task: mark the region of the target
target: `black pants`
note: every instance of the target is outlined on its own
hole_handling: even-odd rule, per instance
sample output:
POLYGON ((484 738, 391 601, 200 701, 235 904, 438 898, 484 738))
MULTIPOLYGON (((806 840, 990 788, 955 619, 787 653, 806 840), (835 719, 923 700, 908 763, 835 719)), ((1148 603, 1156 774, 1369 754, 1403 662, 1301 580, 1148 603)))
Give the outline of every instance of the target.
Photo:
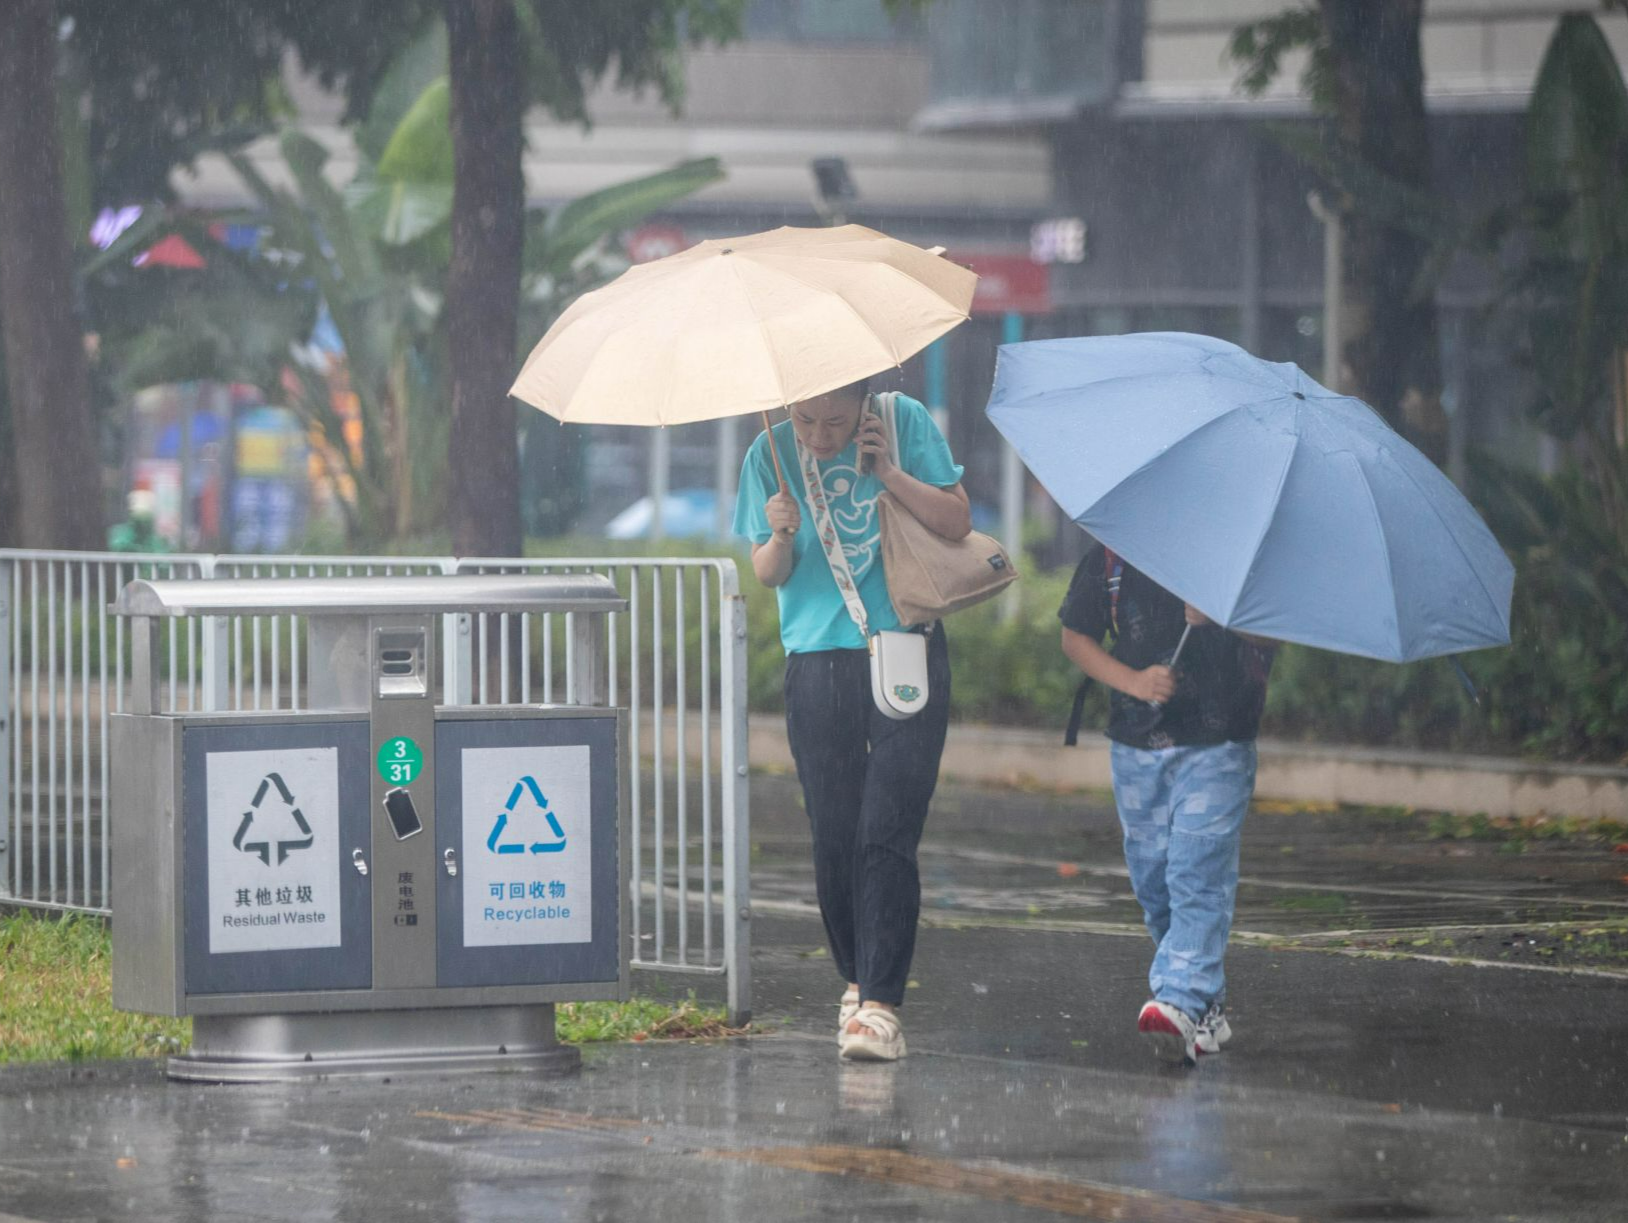
POLYGON ((928 644, 929 699, 926 708, 908 720, 890 720, 875 707, 871 693, 868 653, 859 649, 790 654, 784 684, 788 735, 811 824, 817 892, 833 960, 844 981, 858 982, 863 999, 898 1005, 903 1001, 913 954, 920 903, 916 852, 937 778, 947 727, 951 677, 946 639, 941 625, 935 627, 928 644))

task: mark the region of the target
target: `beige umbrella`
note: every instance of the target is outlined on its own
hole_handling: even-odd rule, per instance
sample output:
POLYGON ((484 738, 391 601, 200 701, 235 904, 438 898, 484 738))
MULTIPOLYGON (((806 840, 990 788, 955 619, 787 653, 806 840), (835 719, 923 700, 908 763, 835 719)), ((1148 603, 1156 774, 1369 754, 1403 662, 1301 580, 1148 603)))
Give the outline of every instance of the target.
POLYGON ((510 393, 566 423, 673 425, 757 412, 803 400, 897 365, 967 318, 977 277, 933 250, 918 248, 857 224, 828 228, 783 228, 739 238, 707 240, 681 253, 631 268, 609 284, 580 298, 562 314, 531 352, 510 393))

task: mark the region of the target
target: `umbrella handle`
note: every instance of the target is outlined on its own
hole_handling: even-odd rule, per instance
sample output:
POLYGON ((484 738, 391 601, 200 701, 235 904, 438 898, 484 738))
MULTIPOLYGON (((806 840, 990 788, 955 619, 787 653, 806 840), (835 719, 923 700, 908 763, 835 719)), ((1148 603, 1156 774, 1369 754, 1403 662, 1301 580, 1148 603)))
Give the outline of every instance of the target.
POLYGON ((1186 643, 1191 632, 1193 625, 1189 623, 1184 626, 1184 630, 1179 640, 1176 649, 1168 666, 1173 670, 1176 666, 1186 643))
POLYGON ((781 464, 772 434, 772 425, 768 411, 764 410, 762 414, 764 425, 764 431, 780 491, 789 495, 790 491, 782 470, 781 464))

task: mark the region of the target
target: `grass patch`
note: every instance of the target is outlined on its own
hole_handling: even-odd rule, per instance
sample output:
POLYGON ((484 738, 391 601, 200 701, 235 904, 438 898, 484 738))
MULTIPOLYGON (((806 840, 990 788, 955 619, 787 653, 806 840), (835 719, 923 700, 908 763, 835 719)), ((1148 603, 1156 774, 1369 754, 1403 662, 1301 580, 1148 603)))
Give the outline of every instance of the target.
POLYGON ((190 1045, 191 1021, 158 1018, 114 1010, 111 1000, 109 931, 100 919, 78 915, 50 919, 21 913, 0 919, 0 1063, 145 1057, 171 1053, 190 1045))
POLYGON ((1603 845, 1628 841, 1628 821, 1608 818, 1562 817, 1490 817, 1484 814, 1465 815, 1446 813, 1436 813, 1430 817, 1425 834, 1429 839, 1495 842, 1505 845, 1547 841, 1563 841, 1569 843, 1603 845))
MULTIPOLYGON (((163 1056, 190 1048, 191 1021, 155 1017, 115 1010, 111 1001, 111 943, 109 930, 102 920, 77 914, 59 918, 23 912, 0 918, 0 1063, 88 1060, 163 1056)), ((692 995, 676 1005, 643 997, 624 1002, 561 1003, 556 1011, 558 1039, 571 1044, 631 1040, 718 1038, 741 1033, 725 1024, 723 1009, 700 1006, 692 995)))
POLYGON ((1332 914, 1344 914, 1349 906, 1348 897, 1337 893, 1290 894, 1273 900, 1274 907, 1287 911, 1332 914))
POLYGON ((1502 926, 1473 929, 1450 928, 1364 934, 1331 939, 1305 934, 1284 940, 1280 945, 1302 949, 1356 949, 1383 958, 1389 956, 1426 955, 1471 961, 1488 961, 1628 971, 1628 920, 1612 919, 1603 921, 1539 922, 1524 928, 1502 926))
POLYGON ((741 1035, 747 1029, 727 1027, 724 1009, 699 1006, 692 991, 686 1001, 673 1005, 652 999, 635 997, 626 1002, 558 1003, 556 1027, 558 1038, 563 1042, 574 1044, 616 1041, 711 1039, 741 1035))

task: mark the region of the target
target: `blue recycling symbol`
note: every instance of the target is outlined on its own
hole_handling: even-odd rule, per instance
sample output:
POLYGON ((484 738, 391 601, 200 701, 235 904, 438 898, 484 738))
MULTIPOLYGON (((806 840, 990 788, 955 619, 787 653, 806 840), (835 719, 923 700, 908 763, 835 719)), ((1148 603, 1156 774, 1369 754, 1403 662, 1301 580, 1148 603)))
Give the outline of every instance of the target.
POLYGON ((558 852, 566 847, 566 836, 556 816, 552 811, 536 780, 528 775, 516 782, 503 810, 498 813, 492 830, 487 840, 488 849, 499 854, 518 854, 528 852, 535 854, 558 852), (529 792, 538 812, 543 816, 556 839, 551 842, 533 842, 528 845, 523 839, 504 841, 503 835, 524 793, 529 792))

